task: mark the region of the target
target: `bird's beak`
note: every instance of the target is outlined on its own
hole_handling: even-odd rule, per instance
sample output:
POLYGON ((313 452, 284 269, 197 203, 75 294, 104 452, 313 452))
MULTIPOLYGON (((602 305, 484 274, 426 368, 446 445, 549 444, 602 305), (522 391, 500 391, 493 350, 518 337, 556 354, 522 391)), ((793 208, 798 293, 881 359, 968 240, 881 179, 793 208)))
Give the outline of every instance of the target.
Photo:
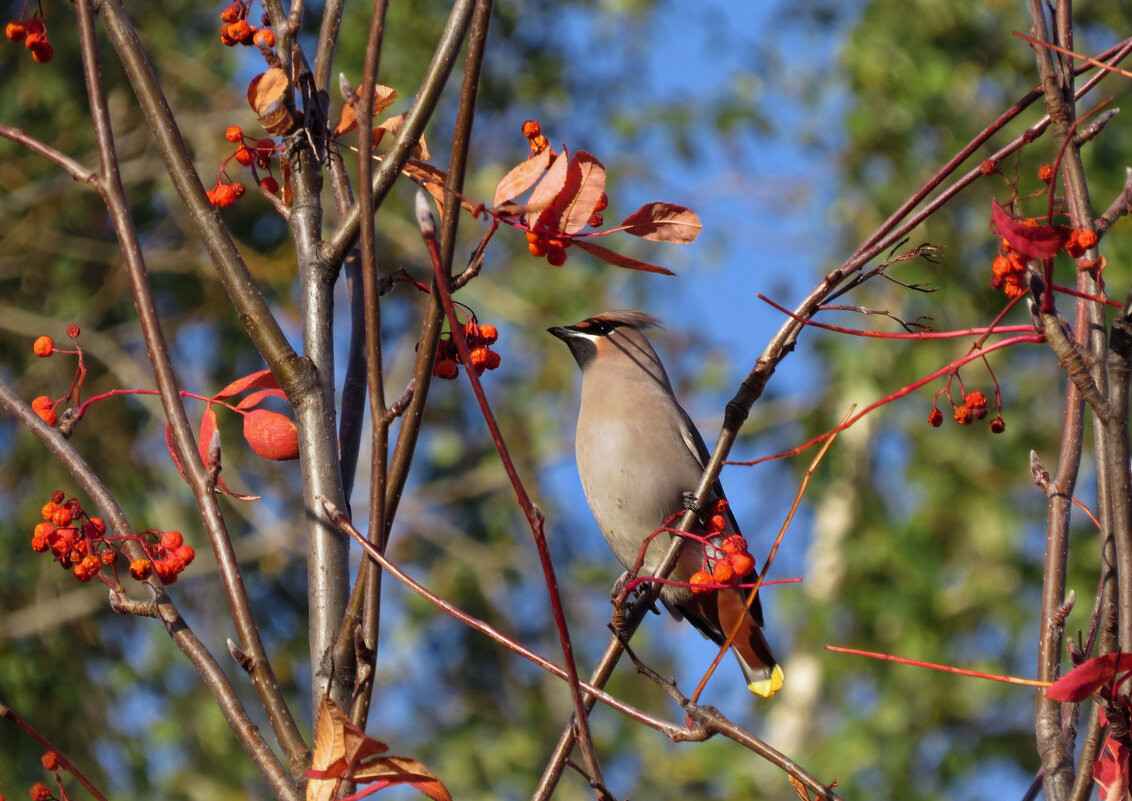
POLYGON ((568 328, 560 326, 547 328, 547 332, 556 337, 564 341, 568 341, 573 332, 568 328))

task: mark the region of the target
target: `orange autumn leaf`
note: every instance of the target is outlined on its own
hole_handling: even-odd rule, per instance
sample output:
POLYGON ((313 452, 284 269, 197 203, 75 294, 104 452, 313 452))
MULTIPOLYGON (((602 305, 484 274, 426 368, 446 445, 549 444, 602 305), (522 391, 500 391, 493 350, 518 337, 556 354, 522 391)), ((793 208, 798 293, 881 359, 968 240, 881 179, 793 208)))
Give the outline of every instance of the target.
POLYGON ((527 215, 527 223, 529 228, 533 228, 538 219, 541 212, 551 206, 566 185, 569 165, 569 155, 564 145, 563 152, 556 157, 543 177, 536 185, 527 203, 524 207, 524 211, 527 215))
POLYGON ((624 268, 667 275, 676 275, 671 271, 660 266, 640 261, 595 244, 587 239, 576 238, 571 241, 575 246, 613 265, 624 268))
POLYGON ((285 415, 262 409, 257 409, 244 414, 244 436, 253 450, 259 455, 270 460, 282 461, 295 459, 299 456, 298 433, 295 424, 285 415))
MULTIPOLYGON (((398 96, 396 89, 378 84, 374 88, 373 117, 390 106, 398 96)), ((352 103, 348 103, 343 107, 339 122, 333 132, 333 137, 337 138, 356 129, 358 125, 356 113, 352 103)))
POLYGON ((305 773, 310 779, 307 786, 306 801, 332 801, 336 787, 342 782, 377 783, 382 787, 397 784, 409 784, 437 801, 451 801, 451 796, 439 779, 419 762, 406 757, 392 756, 379 756, 389 749, 384 743, 367 736, 356 726, 351 723, 339 707, 328 698, 323 698, 315 725, 315 740, 312 755, 312 768, 305 773))
POLYGON ((651 241, 661 241, 685 244, 695 241, 702 229, 702 224, 695 212, 682 206, 661 202, 647 203, 624 220, 617 229, 651 241))
POLYGON ((545 148, 537 154, 526 160, 510 170, 501 180, 496 188, 492 205, 497 207, 521 195, 531 188, 549 165, 550 157, 550 148, 545 148))
POLYGON ((557 212, 558 225, 557 230, 570 234, 576 233, 587 225, 594 210, 606 188, 606 172, 604 166, 591 154, 585 151, 578 151, 574 156, 569 167, 567 181, 554 206, 557 212))

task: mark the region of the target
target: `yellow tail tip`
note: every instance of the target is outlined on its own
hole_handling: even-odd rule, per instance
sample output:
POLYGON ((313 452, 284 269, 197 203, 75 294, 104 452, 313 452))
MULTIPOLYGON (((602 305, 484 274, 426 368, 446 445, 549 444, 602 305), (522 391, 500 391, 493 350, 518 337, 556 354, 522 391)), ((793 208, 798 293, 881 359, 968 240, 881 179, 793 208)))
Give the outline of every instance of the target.
POLYGON ((779 665, 775 665, 769 677, 758 681, 751 682, 747 685, 751 692, 764 698, 769 698, 779 691, 783 685, 784 679, 784 673, 779 665))

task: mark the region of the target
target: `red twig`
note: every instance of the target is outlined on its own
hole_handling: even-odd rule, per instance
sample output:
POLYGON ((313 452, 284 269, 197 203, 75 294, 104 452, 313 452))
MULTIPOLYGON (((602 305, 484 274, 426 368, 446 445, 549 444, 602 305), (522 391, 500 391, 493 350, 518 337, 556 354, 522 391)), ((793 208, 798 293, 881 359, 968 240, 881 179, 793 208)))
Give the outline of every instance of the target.
POLYGON ((927 376, 900 389, 866 407, 860 412, 838 426, 788 451, 747 461, 727 461, 726 464, 753 466, 764 462, 793 456, 825 440, 850 427, 867 414, 877 408, 907 395, 939 377, 953 372, 960 367, 987 354, 1000 349, 1023 343, 1041 343, 1045 341, 1043 336, 1035 333, 1013 337, 980 349, 952 362, 927 376))
POLYGON ((544 531, 545 518, 528 494, 511 458, 472 361, 463 327, 459 322, 449 289, 450 278, 444 272, 428 197, 422 190, 418 190, 416 198, 417 221, 433 262, 436 285, 449 320, 451 331, 477 401, 517 498, 531 529, 538 552, 562 649, 573 702, 578 742, 583 751, 591 777, 600 780, 600 774, 594 750, 571 642, 555 573, 544 531))

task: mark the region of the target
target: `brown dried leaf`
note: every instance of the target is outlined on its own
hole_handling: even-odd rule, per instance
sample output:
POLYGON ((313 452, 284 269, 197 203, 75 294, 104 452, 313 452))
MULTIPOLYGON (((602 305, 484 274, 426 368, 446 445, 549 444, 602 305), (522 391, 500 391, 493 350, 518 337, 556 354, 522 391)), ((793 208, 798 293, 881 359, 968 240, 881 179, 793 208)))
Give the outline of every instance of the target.
POLYGON ((661 241, 685 244, 695 241, 702 229, 702 224, 696 213, 682 206, 660 202, 652 202, 644 205, 621 223, 619 229, 651 241, 661 241))
MULTIPOLYGON (((358 126, 356 112, 352 104, 348 103, 343 107, 339 122, 333 132, 333 137, 337 138, 348 132, 355 130, 358 126)), ((398 95, 393 88, 378 84, 374 89, 374 102, 373 113, 374 117, 387 108, 394 102, 398 95)))
POLYGON ((563 145, 563 152, 557 155, 546 173, 535 187, 526 205, 528 228, 533 228, 541 212, 552 204, 562 191, 566 184, 568 175, 569 154, 563 145))
POLYGON ((381 782, 385 786, 397 784, 407 784, 417 789, 435 801, 451 801, 451 796, 441 781, 418 760, 397 756, 373 757, 349 772, 350 780, 358 783, 381 782))
POLYGON ((451 801, 451 796, 437 777, 417 760, 399 756, 379 756, 389 749, 385 744, 367 736, 358 727, 351 723, 339 707, 328 698, 323 698, 315 726, 315 740, 312 755, 312 768, 305 773, 309 778, 306 794, 307 801, 331 801, 336 787, 340 782, 347 781, 361 784, 378 783, 382 787, 397 784, 409 784, 436 801, 451 801))
MULTIPOLYGON (((409 160, 402 172, 413 181, 419 185, 431 195, 437 205, 438 215, 442 217, 444 201, 446 194, 447 173, 431 165, 415 160, 409 160)), ((474 215, 479 211, 480 207, 461 197, 460 204, 464 209, 474 215)))
POLYGON ((573 177, 566 184, 573 191, 570 197, 566 199, 564 191, 556 205, 563 205, 559 217, 558 230, 571 234, 579 231, 586 226, 606 187, 606 172, 604 166, 592 155, 584 151, 577 151, 570 166, 570 172, 573 177))
POLYGON ((550 149, 546 148, 510 170, 501 180, 496 189, 492 203, 493 207, 497 207, 521 195, 531 188, 549 165, 550 149))
POLYGON ((290 88, 290 82, 286 73, 282 68, 274 67, 251 80, 248 90, 248 100, 268 135, 277 136, 287 134, 294 126, 296 121, 288 103, 290 88))
MULTIPOLYGON (((386 132, 395 136, 403 125, 405 114, 400 114, 386 119, 374 128, 373 139, 373 146, 376 148, 386 132)), ((423 134, 418 139, 418 141, 411 154, 412 158, 426 162, 431 156, 423 134)))
POLYGON ((593 243, 586 239, 576 238, 571 240, 574 245, 609 263, 623 268, 668 275, 676 275, 672 271, 659 266, 639 261, 615 252, 593 243))

